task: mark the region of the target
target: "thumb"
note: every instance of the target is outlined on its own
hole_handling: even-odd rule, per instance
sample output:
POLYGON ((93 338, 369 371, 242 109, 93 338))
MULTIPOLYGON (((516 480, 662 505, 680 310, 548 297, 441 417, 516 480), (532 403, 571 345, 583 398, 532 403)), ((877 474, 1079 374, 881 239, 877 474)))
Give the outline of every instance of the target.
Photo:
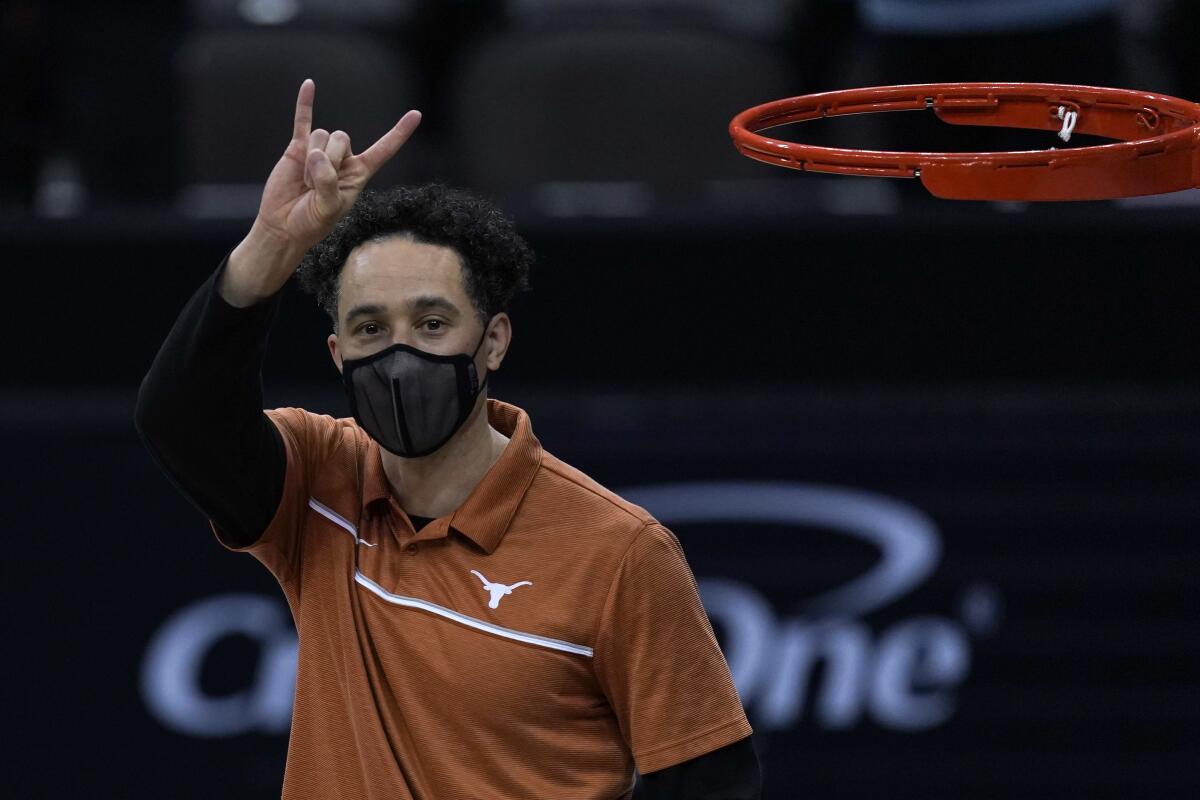
POLYGON ((314 149, 309 153, 307 169, 314 183, 315 195, 315 206, 320 218, 326 220, 333 218, 340 207, 337 172, 324 151, 314 149))

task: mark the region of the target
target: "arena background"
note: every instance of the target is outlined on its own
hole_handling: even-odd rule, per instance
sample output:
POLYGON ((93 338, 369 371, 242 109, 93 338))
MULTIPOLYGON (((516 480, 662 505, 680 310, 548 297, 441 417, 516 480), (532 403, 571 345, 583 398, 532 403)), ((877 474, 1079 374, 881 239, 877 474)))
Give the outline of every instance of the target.
MULTIPOLYGON (((515 341, 491 395, 525 407, 545 448, 658 515, 681 538, 756 733, 768 798, 1191 797, 1200 787, 1197 570, 1200 458, 1195 191, 1145 199, 1074 204, 958 203, 934 200, 916 182, 803 175, 751 162, 734 153, 725 126, 740 108, 779 97, 852 86, 950 80, 1044 81, 1123 86, 1200 99, 1195 3, 1085 0, 789 2, 266 0, 76 4, 8 0, 0 5, 0 227, 10 339, 0 418, 5 456, 4 661, 10 797, 265 798, 279 795, 290 709, 296 639, 279 588, 255 560, 226 553, 138 442, 131 416, 138 384, 181 306, 249 227, 264 179, 286 143, 299 81, 316 79, 316 126, 347 129, 357 152, 413 106, 426 121, 374 185, 439 179, 488 193, 509 209, 538 253, 532 289, 512 310, 515 341)), ((264 368, 265 402, 346 416, 321 312, 289 284, 264 368)), ((957 150, 1050 147, 1054 137, 941 128, 923 114, 902 114, 794 127, 795 136, 851 146, 957 150)))

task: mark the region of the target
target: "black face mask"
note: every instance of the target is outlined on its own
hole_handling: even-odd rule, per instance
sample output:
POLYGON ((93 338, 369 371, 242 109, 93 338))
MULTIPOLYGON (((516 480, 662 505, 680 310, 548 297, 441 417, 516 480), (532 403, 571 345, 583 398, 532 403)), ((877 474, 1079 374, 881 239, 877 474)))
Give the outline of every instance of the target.
POLYGON ((437 355, 398 343, 366 357, 343 361, 343 382, 353 417, 362 428, 385 449, 401 457, 414 458, 430 454, 446 443, 465 422, 487 380, 487 375, 479 383, 474 357, 486 336, 486 324, 484 333, 472 354, 437 355))

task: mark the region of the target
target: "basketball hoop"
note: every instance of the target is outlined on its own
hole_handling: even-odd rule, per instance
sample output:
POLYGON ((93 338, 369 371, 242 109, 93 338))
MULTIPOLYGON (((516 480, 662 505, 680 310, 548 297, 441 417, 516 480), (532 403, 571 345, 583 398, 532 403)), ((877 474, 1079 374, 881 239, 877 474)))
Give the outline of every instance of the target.
POLYGON ((762 162, 812 172, 889 177, 917 177, 934 196, 951 199, 1035 201, 1092 200, 1166 193, 1200 186, 1200 104, 1169 96, 1130 90, 1058 84, 962 83, 954 84, 918 84, 833 91, 779 100, 750 108, 734 117, 728 129, 739 153, 762 162), (845 149, 790 142, 759 135, 760 131, 786 124, 834 116, 906 110, 930 110, 949 124, 1020 128, 1056 132, 1064 142, 1075 132, 1113 139, 1115 143, 1066 149, 967 153, 902 152, 845 149))

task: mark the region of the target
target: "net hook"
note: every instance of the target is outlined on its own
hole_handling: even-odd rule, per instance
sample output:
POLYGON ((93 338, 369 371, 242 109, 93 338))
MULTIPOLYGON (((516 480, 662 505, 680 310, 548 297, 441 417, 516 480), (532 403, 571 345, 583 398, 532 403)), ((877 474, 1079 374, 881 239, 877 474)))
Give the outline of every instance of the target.
POLYGON ((1063 126, 1057 135, 1065 142, 1069 142, 1071 136, 1075 129, 1078 119, 1078 111, 1060 105, 1057 110, 1056 118, 1063 120, 1063 126))

